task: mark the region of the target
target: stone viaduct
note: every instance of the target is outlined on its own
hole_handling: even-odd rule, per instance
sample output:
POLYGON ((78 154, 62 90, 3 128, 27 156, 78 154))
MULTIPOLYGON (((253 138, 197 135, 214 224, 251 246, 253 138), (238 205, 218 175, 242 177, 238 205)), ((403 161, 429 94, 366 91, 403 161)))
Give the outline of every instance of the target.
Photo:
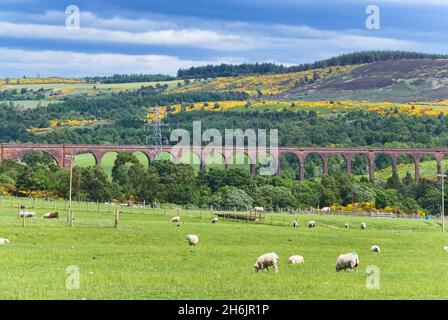
MULTIPOLYGON (((341 155, 345 161, 345 172, 350 173, 353 157, 357 155, 363 155, 367 158, 369 175, 372 183, 375 179, 375 159, 382 154, 390 157, 393 171, 396 172, 398 159, 401 155, 408 155, 413 159, 415 166, 415 178, 418 182, 420 175, 420 163, 422 157, 428 155, 434 158, 437 163, 437 174, 442 174, 441 160, 448 155, 448 148, 419 149, 381 148, 370 148, 366 147, 356 148, 311 148, 289 147, 280 147, 271 153, 268 147, 267 151, 275 161, 274 170, 277 175, 280 171, 279 160, 287 154, 295 155, 299 162, 299 173, 300 181, 305 179, 304 173, 305 159, 310 155, 317 155, 321 157, 323 165, 323 174, 327 176, 329 158, 334 155, 341 155)), ((109 152, 141 152, 147 156, 150 163, 157 158, 157 151, 153 147, 147 146, 117 145, 67 145, 15 144, 1 144, 0 160, 9 159, 19 161, 27 153, 31 151, 40 151, 49 154, 61 167, 70 168, 75 156, 88 152, 94 156, 96 164, 100 164, 104 155, 109 152)), ((210 153, 217 152, 222 155, 226 168, 230 167, 233 162, 234 153, 245 153, 249 158, 251 174, 256 174, 256 156, 259 151, 255 148, 217 148, 213 149, 209 147, 180 149, 167 146, 162 148, 163 152, 170 153, 174 160, 179 159, 185 151, 195 153, 200 162, 201 169, 205 169, 205 160, 210 153)))

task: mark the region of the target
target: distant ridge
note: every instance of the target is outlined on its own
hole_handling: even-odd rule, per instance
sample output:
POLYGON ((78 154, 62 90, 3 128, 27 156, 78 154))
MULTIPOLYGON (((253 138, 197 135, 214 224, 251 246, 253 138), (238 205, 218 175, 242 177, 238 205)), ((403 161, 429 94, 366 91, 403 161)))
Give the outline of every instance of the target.
POLYGON ((417 59, 428 59, 432 60, 441 59, 448 59, 448 55, 401 51, 360 51, 341 55, 312 63, 307 63, 295 66, 287 66, 270 63, 246 63, 237 65, 231 64, 210 65, 180 69, 177 74, 178 78, 209 78, 250 75, 288 73, 335 66, 340 66, 360 64, 371 63, 390 60, 417 59))

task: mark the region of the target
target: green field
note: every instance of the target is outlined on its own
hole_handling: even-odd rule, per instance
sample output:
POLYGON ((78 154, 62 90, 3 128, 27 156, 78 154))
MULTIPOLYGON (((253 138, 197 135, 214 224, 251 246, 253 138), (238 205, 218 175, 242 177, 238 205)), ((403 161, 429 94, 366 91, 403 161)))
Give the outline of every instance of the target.
MULTIPOLYGON (((430 180, 437 180, 437 168, 436 161, 425 161, 420 163, 420 178, 426 178, 430 180)), ((415 176, 415 166, 412 162, 411 164, 397 164, 397 171, 400 178, 403 178, 408 171, 412 176, 415 176)), ((375 176, 377 180, 382 181, 386 181, 392 174, 392 168, 388 166, 388 168, 375 172, 375 176)), ((448 168, 448 159, 442 160, 442 171, 445 172, 448 168)))
POLYGON ((25 88, 26 89, 38 90, 41 88, 58 92, 61 96, 67 95, 80 94, 91 93, 95 91, 108 92, 117 92, 129 90, 130 91, 138 89, 144 86, 154 86, 158 83, 162 85, 167 84, 169 88, 175 88, 179 81, 175 80, 173 81, 147 82, 124 83, 104 84, 84 83, 70 84, 59 83, 53 84, 34 84, 12 85, 5 85, 1 86, 0 90, 8 90, 15 89, 20 90, 25 88))
MULTIPOLYGON (((44 107, 48 106, 49 104, 53 104, 62 103, 62 101, 60 100, 48 100, 45 99, 41 100, 14 100, 12 101, 14 105, 16 108, 23 109, 28 109, 35 108, 39 105, 43 106, 44 107)), ((0 104, 5 103, 9 104, 11 101, 0 101, 0 104)))
MULTIPOLYGON (((23 228, 16 214, 17 201, 10 203, 8 199, 2 199, 0 211, 1 237, 8 238, 12 244, 0 247, 0 258, 3 263, 0 273, 0 299, 448 299, 446 271, 448 267, 448 253, 442 250, 448 241, 436 221, 320 215, 299 216, 300 227, 296 229, 287 226, 294 217, 279 214, 267 215, 263 223, 222 221, 215 225, 210 224, 211 213, 153 209, 126 209, 126 213, 121 214, 119 228, 113 228, 113 208, 102 205, 90 204, 90 211, 76 211, 73 229, 67 226, 65 215, 57 221, 29 220, 23 228), (279 273, 267 272, 255 273, 252 266, 259 255, 274 251, 280 255, 279 273), (356 272, 334 272, 335 262, 339 254, 356 251, 360 257, 360 269, 356 272), (376 265, 380 271, 380 290, 366 289, 366 267, 376 265), (73 265, 80 269, 80 288, 73 290, 66 289, 66 268, 73 265), (288 257, 294 254, 304 255, 305 264, 297 266, 287 265, 288 257), (201 240, 198 246, 189 248, 184 237, 191 233, 197 234, 201 240), (169 222, 172 215, 182 214, 182 223, 178 226, 169 222), (304 222, 314 218, 318 225, 315 229, 304 228, 304 222), (370 253, 369 248, 374 244, 380 245, 383 251, 378 254, 370 253), (361 231, 358 226, 363 220, 368 224, 367 230, 361 231), (341 228, 346 221, 353 227, 347 231, 341 228)), ((53 203, 40 200, 34 204, 39 215, 49 211, 55 204, 63 214, 63 202, 53 203)))

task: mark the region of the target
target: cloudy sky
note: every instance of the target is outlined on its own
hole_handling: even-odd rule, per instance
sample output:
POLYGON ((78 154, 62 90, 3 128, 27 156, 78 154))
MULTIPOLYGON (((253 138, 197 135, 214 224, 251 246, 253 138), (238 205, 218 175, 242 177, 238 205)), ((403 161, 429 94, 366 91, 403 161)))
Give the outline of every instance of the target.
POLYGON ((288 65, 324 59, 338 54, 362 50, 394 49, 448 54, 448 0, 288 0, 94 0, 0 0, 0 77, 49 75, 70 76, 105 75, 117 73, 158 73, 175 74, 178 69, 189 66, 223 62, 232 63, 267 61, 288 65), (380 8, 381 30, 368 30, 364 24, 367 18, 366 7, 373 4, 380 8), (80 29, 66 28, 66 7, 76 5, 80 11, 80 29))

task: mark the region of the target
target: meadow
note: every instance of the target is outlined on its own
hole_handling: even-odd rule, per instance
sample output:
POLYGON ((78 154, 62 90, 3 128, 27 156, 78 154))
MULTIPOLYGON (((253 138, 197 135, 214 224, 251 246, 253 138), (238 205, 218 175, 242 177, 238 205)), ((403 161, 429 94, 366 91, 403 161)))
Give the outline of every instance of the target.
MULTIPOLYGON (((56 207, 63 216, 57 221, 28 220, 23 228, 21 220, 17 218, 17 199, 3 199, 0 203, 0 236, 11 240, 11 244, 0 247, 0 258, 3 263, 0 273, 0 299, 280 299, 447 299, 447 278, 448 259, 443 247, 448 241, 436 220, 424 220, 317 215, 298 215, 300 226, 297 230, 288 226, 295 216, 280 214, 266 214, 263 222, 238 222, 230 219, 214 225, 210 224, 211 212, 155 209, 124 208, 118 228, 113 227, 114 209, 109 206, 83 203, 76 211, 73 228, 67 227, 65 215, 66 202, 35 201, 34 205, 39 217, 56 207), (274 251, 280 255, 279 273, 265 272, 255 273, 252 266, 259 255, 274 251), (357 252, 361 258, 359 271, 336 273, 334 268, 337 255, 347 252, 357 252), (376 265, 380 271, 380 290, 366 289, 366 267, 376 265), (73 290, 66 289, 67 266, 77 266, 80 271, 80 288, 73 290), (294 253, 304 256, 306 264, 297 266, 287 265, 287 258, 294 253), (201 240, 197 247, 189 247, 184 237, 191 233, 197 234, 201 240), (310 219, 317 220, 317 229, 308 229, 303 226, 310 219), (179 225, 170 223, 170 218, 179 213, 183 218, 179 225), (377 244, 383 249, 380 254, 369 253, 372 244, 377 244), (367 230, 361 231, 358 226, 362 221, 367 223, 367 230), (342 229, 345 222, 352 224, 349 230, 342 229)), ((20 201, 30 207, 32 200, 20 201)))

